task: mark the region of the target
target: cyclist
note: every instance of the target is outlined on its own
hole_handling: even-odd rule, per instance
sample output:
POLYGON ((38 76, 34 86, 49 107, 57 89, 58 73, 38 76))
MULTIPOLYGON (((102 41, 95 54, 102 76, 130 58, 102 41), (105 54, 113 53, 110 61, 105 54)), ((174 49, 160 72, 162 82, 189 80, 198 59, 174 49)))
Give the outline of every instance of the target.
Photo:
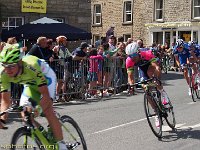
MULTIPOLYGON (((188 71, 186 66, 190 61, 189 59, 191 56, 195 58, 197 57, 195 56, 194 52, 190 51, 187 43, 183 43, 185 42, 181 39, 178 39, 176 43, 176 45, 174 49, 173 53, 176 59, 177 65, 180 66, 181 70, 182 69, 184 77, 185 78, 188 85, 189 86, 189 82, 188 71)), ((191 90, 189 87, 188 92, 188 95, 191 95, 191 90)))
MULTIPOLYGON (((156 62, 157 60, 154 55, 153 55, 151 50, 145 51, 139 51, 139 47, 138 47, 137 43, 134 42, 133 41, 132 46, 127 46, 126 52, 127 51, 129 51, 129 54, 127 59, 131 59, 134 66, 138 66, 141 71, 140 77, 144 80, 148 79, 149 78, 155 77, 160 78, 161 72, 160 68, 157 62, 156 62), (128 49, 129 48, 131 49, 128 49)), ((167 105, 169 100, 168 99, 167 93, 164 91, 163 86, 159 83, 158 82, 157 87, 161 94, 163 106, 168 107, 168 105, 167 105)), ((154 119, 156 119, 155 122, 157 127, 160 127, 159 122, 157 118, 154 119)), ((153 109, 153 106, 152 107, 153 109)))
MULTIPOLYGON (((22 58, 20 52, 19 48, 15 45, 9 45, 5 46, 0 54, 0 60, 1 64, 4 69, 1 73, 1 87, 0 91, 1 97, 1 104, 5 103, 9 103, 10 99, 10 82, 24 85, 24 89, 20 99, 20 105, 27 106, 35 106, 38 104, 40 105, 45 116, 52 130, 56 140, 58 141, 59 149, 67 150, 66 146, 63 141, 63 138, 61 126, 54 112, 52 103, 53 104, 52 100, 55 96, 56 76, 52 69, 49 66, 49 65, 42 60, 34 56, 29 55, 22 58)), ((0 111, 6 110, 5 109, 0 111)))

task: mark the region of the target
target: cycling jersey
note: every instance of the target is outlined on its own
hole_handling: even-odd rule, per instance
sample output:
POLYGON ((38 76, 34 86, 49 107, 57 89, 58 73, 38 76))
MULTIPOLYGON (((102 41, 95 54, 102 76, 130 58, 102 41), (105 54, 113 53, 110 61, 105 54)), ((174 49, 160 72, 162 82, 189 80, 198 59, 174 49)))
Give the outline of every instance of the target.
POLYGON ((179 61, 181 65, 187 64, 187 60, 190 56, 190 54, 189 49, 184 47, 182 51, 178 51, 177 48, 177 46, 176 46, 173 51, 173 53, 175 56, 179 56, 179 61))
POLYGON ((9 91, 10 91, 11 87, 11 82, 24 85, 24 89, 20 100, 20 104, 21 104, 21 100, 25 102, 26 101, 30 98, 31 98, 38 103, 41 97, 38 87, 40 87, 47 84, 50 96, 50 97, 54 99, 55 95, 56 80, 56 76, 54 72, 45 61, 38 58, 30 55, 28 56, 23 57, 22 62, 22 74, 18 75, 15 77, 10 77, 3 71, 1 71, 1 87, 0 92, 9 91))
POLYGON ((131 56, 128 57, 126 62, 126 66, 127 68, 131 66, 138 66, 140 70, 140 77, 144 79, 148 79, 149 78, 147 72, 148 69, 152 62, 156 62, 157 60, 153 54, 151 50, 148 50, 144 51, 140 51, 140 55, 139 53, 141 59, 140 60, 140 61, 136 63, 132 60, 134 59, 131 59, 131 56))

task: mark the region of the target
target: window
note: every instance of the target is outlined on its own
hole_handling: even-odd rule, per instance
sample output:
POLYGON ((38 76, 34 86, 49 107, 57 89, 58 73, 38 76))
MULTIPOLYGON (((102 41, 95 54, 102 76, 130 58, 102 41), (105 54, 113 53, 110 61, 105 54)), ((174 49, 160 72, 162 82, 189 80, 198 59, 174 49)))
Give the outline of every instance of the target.
POLYGON ((200 19, 200 0, 193 0, 193 19, 200 19))
POLYGON ((158 21, 163 21, 163 0, 155 0, 155 20, 158 21))
POLYGON ((52 19, 62 23, 64 23, 64 19, 62 18, 52 18, 52 19))
POLYGON ((14 28, 18 27, 24 24, 24 18, 22 17, 10 17, 2 19, 4 20, 2 23, 2 29, 5 29, 10 30, 14 28))
POLYGON ((93 24, 96 25, 101 25, 101 18, 102 14, 101 5, 99 4, 95 4, 97 5, 94 5, 93 20, 93 24))
POLYGON ((123 37, 124 37, 124 41, 127 42, 130 37, 131 39, 131 34, 124 34, 123 37))
POLYGON ((126 1, 124 2, 123 17, 123 22, 126 23, 127 22, 128 23, 132 23, 132 1, 126 1))

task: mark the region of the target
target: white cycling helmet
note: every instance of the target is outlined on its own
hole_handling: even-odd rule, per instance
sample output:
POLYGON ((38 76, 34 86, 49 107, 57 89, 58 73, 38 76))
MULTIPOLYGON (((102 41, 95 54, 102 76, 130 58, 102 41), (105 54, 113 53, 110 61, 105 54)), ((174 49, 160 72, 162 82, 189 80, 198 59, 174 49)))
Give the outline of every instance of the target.
POLYGON ((184 41, 182 39, 178 39, 176 42, 176 46, 179 47, 184 45, 184 41))
POLYGON ((136 42, 133 42, 127 45, 125 50, 127 55, 131 55, 135 53, 138 53, 139 46, 138 45, 136 42))

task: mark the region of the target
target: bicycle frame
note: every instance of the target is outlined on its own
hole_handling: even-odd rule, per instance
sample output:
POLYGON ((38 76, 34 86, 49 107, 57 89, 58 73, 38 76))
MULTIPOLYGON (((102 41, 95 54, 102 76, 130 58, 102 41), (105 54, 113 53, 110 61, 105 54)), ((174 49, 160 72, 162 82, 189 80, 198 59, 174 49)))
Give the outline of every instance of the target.
POLYGON ((146 87, 145 92, 148 96, 152 97, 152 99, 150 100, 155 101, 153 102, 157 105, 154 107, 157 107, 162 114, 165 114, 166 113, 165 110, 164 106, 162 105, 161 96, 160 98, 160 93, 157 89, 155 83, 150 83, 150 81, 146 87), (153 93, 152 88, 154 88, 156 93, 156 95, 154 95, 154 91, 153 93))

